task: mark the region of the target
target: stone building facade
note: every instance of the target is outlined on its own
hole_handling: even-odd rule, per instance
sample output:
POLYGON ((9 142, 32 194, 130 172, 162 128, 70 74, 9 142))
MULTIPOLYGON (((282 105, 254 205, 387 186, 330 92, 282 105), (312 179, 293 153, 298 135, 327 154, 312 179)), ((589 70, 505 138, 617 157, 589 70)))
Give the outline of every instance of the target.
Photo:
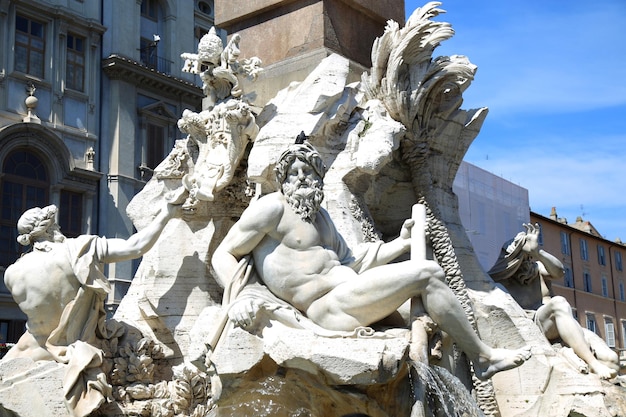
MULTIPOLYGON (((99 185, 103 175, 97 161, 100 133, 100 61, 102 37, 106 30, 100 20, 100 4, 93 2, 72 1, 68 2, 32 1, 27 2, 2 0, 0 6, 0 271, 13 262, 22 250, 16 242, 16 220, 26 208, 54 203, 63 208, 58 220, 65 233, 70 237, 85 232, 96 232, 99 185)), ((15 341, 23 332, 25 316, 16 307, 3 284, 0 287, 0 343, 15 341)))

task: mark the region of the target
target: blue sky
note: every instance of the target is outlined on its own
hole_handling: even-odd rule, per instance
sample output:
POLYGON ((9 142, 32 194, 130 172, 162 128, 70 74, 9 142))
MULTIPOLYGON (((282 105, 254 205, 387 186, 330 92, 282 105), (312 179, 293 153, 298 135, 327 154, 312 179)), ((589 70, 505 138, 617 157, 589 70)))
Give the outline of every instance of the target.
MULTIPOLYGON (((626 0, 596 0, 592 2, 579 0, 447 0, 438 7, 448 12, 435 19, 451 23, 456 35, 435 50, 435 55, 465 55, 479 68, 474 81, 464 95, 464 109, 488 107, 489 113, 481 131, 466 155, 465 160, 529 190, 530 209, 547 217, 552 206, 556 206, 558 215, 573 223, 578 215, 590 221, 604 237, 612 241, 619 237, 626 242, 626 181, 624 173, 626 162, 626 0)), ((406 0, 406 17, 427 1, 406 0)))

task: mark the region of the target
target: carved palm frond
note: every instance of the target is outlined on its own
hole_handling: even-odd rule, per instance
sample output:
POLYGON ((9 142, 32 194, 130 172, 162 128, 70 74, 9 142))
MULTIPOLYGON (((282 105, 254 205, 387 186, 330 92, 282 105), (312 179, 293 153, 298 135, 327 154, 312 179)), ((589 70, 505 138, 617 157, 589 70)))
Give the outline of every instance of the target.
POLYGON ((385 33, 374 42, 372 53, 372 65, 371 74, 363 76, 363 83, 367 97, 381 100, 392 118, 404 124, 412 138, 428 142, 435 132, 445 127, 442 122, 455 120, 462 123, 456 114, 462 103, 462 94, 474 78, 476 68, 466 57, 458 56, 432 58, 434 50, 444 41, 452 37, 454 32, 449 23, 430 20, 445 11, 438 8, 440 2, 430 2, 412 14, 403 29, 395 22, 388 22, 385 33))

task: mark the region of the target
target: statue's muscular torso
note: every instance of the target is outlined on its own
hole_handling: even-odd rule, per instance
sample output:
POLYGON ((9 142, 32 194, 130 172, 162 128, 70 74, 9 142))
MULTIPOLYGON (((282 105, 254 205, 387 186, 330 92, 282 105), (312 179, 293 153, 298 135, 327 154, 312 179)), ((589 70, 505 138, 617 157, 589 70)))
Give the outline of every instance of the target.
POLYGON ((58 325, 65 306, 74 299, 80 286, 67 257, 67 251, 63 243, 50 243, 51 251, 47 252, 36 250, 25 255, 6 269, 4 281, 19 307, 28 316, 28 329, 42 347, 50 334, 58 325))
POLYGON ((288 204, 282 194, 276 193, 267 196, 264 203, 274 207, 256 215, 261 216, 271 213, 275 227, 271 227, 253 251, 257 271, 265 284, 274 294, 305 312, 312 302, 323 296, 342 282, 357 275, 350 267, 342 266, 337 250, 333 245, 336 233, 327 214, 322 208, 312 223, 304 222, 288 204))

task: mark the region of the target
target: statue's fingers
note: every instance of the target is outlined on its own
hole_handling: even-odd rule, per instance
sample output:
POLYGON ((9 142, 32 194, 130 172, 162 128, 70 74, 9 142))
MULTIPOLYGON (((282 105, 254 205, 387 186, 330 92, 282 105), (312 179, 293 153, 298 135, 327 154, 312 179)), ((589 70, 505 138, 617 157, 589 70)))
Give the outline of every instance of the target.
POLYGON ((246 313, 247 317, 250 317, 254 315, 255 311, 255 306, 253 301, 250 301, 250 302, 246 304, 246 313))
POLYGON ((245 318, 246 316, 245 309, 241 308, 241 306, 236 306, 236 308, 232 309, 231 312, 231 318, 232 320, 237 326, 242 327, 245 325, 245 318))

